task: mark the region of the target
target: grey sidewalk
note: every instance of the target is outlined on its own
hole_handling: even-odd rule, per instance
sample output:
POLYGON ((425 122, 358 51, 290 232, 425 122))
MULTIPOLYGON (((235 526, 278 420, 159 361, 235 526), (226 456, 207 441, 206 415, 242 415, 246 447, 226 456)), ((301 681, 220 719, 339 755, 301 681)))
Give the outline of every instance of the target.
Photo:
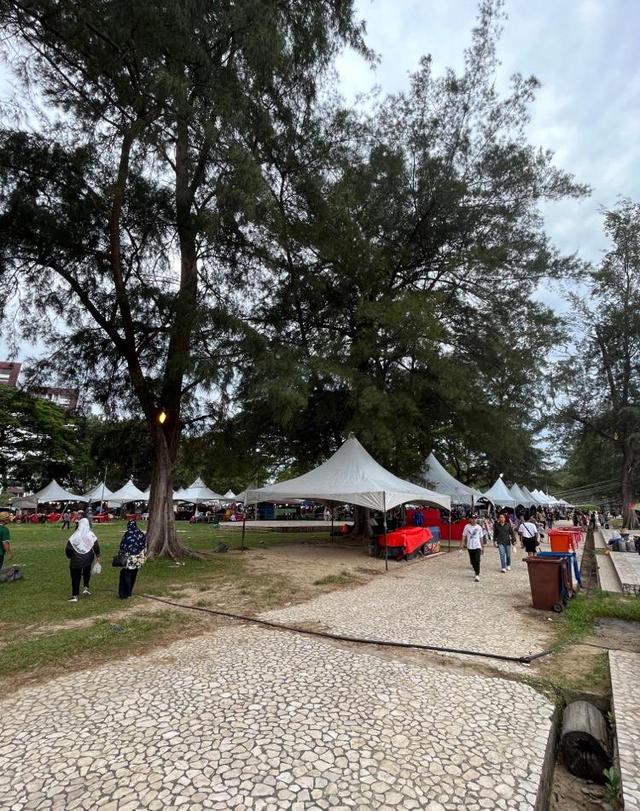
POLYGON ((0 807, 19 811, 37 809, 128 811, 181 807, 194 811, 202 809, 398 809, 534 809, 553 707, 533 689, 518 683, 395 662, 288 633, 246 627, 226 628, 200 639, 174 644, 166 651, 59 678, 48 684, 23 690, 4 705, 0 749, 4 765, 0 778, 0 807))

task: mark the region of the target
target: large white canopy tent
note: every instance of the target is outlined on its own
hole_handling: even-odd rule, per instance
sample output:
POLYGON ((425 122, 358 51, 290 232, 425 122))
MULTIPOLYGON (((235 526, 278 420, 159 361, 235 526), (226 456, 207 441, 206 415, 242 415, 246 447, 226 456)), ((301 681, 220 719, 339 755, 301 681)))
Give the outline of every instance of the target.
POLYGON ((499 477, 494 483, 491 488, 484 493, 482 497, 497 506, 504 507, 513 507, 517 506, 517 503, 501 477, 499 477))
POLYGON ((54 478, 44 488, 29 498, 37 503, 66 502, 86 502, 88 499, 84 496, 74 494, 62 488, 54 478))
POLYGON ((88 502, 101 501, 108 501, 114 493, 106 486, 105 482, 101 482, 84 495, 88 502))
POLYGON ((235 501, 238 497, 235 495, 231 489, 230 489, 223 495, 223 499, 231 501, 235 501))
POLYGON ((320 502, 348 503, 384 512, 406 503, 422 503, 450 510, 451 500, 448 495, 435 492, 401 479, 388 471, 375 461, 354 436, 350 435, 340 448, 325 462, 313 470, 293 479, 257 489, 246 489, 245 502, 255 503, 263 501, 276 501, 290 499, 308 499, 320 502))
POLYGON ((549 500, 548 496, 541 491, 537 489, 532 491, 533 496, 537 499, 538 503, 544 506, 550 506, 551 504, 550 500, 549 500))
POLYGON ((211 490, 203 481, 199 476, 189 487, 178 491, 174 495, 174 499, 188 502, 196 504, 209 501, 219 501, 224 499, 221 495, 211 490))
POLYGON ((144 502, 148 501, 148 497, 134 484, 131 478, 125 485, 115 492, 109 497, 109 503, 120 504, 120 505, 132 502, 144 502))
POLYGON ((528 508, 532 506, 532 501, 523 491, 518 485, 514 483, 514 484, 510 489, 511 494, 516 501, 516 506, 521 505, 528 508))
POLYGON ((537 506, 540 502, 534 495, 526 486, 522 486, 521 489, 522 493, 529 498, 532 506, 537 506))
POLYGON ((431 452, 424 463, 423 472, 425 484, 436 492, 450 496, 452 503, 470 505, 483 496, 481 492, 460 482, 451 475, 431 452))

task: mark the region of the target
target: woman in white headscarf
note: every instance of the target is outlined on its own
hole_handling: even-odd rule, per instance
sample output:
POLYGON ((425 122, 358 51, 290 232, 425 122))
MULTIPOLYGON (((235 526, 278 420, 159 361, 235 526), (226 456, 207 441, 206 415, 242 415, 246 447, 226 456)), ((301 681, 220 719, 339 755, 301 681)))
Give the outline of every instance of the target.
POLYGON ((90 596, 89 585, 92 565, 95 557, 99 561, 100 551, 97 537, 91 529, 88 519, 81 517, 77 529, 69 539, 66 546, 65 553, 69 560, 72 590, 71 602, 78 602, 81 577, 84 585, 83 595, 90 596))

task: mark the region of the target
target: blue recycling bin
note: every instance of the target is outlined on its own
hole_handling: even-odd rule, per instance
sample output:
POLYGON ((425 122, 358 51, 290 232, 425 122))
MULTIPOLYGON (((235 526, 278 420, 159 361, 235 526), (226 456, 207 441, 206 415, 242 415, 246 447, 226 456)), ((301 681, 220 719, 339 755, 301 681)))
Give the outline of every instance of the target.
POLYGON ((566 558, 570 559, 569 566, 573 568, 573 574, 578 585, 581 586, 580 570, 577 559, 577 556, 575 552, 538 552, 537 557, 566 558))

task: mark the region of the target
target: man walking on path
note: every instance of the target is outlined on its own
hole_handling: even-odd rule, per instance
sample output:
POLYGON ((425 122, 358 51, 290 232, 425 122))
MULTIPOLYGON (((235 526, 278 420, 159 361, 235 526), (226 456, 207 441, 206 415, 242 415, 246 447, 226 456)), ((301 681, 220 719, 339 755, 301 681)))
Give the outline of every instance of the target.
POLYGON ((516 541, 514 530, 510 523, 506 521, 505 515, 501 512, 494 526, 493 537, 494 544, 497 544, 500 557, 501 572, 504 573, 511 570, 511 547, 516 541))
POLYGON ((477 522, 477 517, 474 513, 470 519, 470 523, 464 527, 462 539, 463 547, 467 548, 470 561, 475 573, 475 581, 480 581, 480 566, 481 556, 484 552, 482 541, 483 529, 477 522))

